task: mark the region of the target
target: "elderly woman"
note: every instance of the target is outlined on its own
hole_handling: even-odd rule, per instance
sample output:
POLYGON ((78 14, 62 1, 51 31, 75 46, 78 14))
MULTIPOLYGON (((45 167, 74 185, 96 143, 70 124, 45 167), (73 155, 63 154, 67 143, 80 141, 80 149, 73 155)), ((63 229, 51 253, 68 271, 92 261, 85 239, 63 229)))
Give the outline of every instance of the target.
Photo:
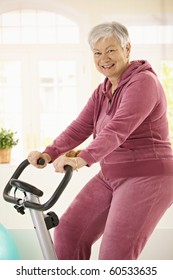
POLYGON ((164 91, 157 77, 150 64, 145 60, 129 61, 131 46, 129 36, 126 27, 116 22, 102 23, 94 27, 89 34, 89 41, 97 70, 105 76, 104 81, 95 90, 89 99, 86 105, 77 118, 45 149, 43 153, 36 151, 31 152, 28 157, 30 163, 39 168, 37 161, 39 157, 43 157, 45 161, 44 167, 52 161, 56 172, 64 172, 64 165, 71 165, 74 170, 100 162, 100 172, 91 179, 84 187, 61 218, 58 226, 55 230, 54 241, 57 254, 59 259, 89 259, 92 245, 101 235, 102 237, 99 254, 99 260, 125 260, 137 259, 158 222, 173 201, 173 154, 168 136, 168 124, 166 116, 166 101, 164 91), (86 140, 93 133, 93 140, 86 148, 70 157, 68 152, 86 140))

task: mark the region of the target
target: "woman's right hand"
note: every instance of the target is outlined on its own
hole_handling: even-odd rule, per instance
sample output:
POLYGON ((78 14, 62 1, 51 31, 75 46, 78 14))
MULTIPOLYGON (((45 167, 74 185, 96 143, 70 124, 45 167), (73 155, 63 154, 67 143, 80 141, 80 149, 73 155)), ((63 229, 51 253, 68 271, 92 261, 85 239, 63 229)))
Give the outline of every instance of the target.
POLYGON ((29 153, 28 158, 29 163, 36 167, 37 168, 42 168, 46 167, 49 162, 51 161, 51 157, 46 153, 42 153, 38 151, 33 151, 29 153), (38 163, 38 161, 40 158, 44 159, 45 163, 42 165, 38 163))

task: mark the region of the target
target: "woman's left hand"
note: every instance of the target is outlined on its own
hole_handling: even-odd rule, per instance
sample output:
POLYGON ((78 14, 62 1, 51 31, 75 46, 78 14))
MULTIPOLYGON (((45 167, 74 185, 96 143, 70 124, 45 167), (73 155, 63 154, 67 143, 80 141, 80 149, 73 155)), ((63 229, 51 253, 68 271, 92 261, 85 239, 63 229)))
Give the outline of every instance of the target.
POLYGON ((78 171, 78 169, 82 167, 87 165, 87 162, 83 159, 80 157, 67 157, 66 155, 62 155, 56 159, 53 163, 53 165, 55 169, 56 172, 64 173, 65 172, 64 167, 66 165, 70 165, 73 169, 74 170, 78 171))

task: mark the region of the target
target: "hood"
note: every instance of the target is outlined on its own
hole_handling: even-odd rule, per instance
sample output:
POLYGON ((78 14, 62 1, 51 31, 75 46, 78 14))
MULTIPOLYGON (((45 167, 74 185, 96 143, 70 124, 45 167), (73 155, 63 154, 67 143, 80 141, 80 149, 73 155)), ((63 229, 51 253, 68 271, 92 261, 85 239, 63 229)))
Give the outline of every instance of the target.
MULTIPOLYGON (((128 67, 122 75, 119 82, 118 87, 120 87, 128 82, 135 74, 145 71, 149 71, 153 73, 153 74, 157 76, 153 69, 152 68, 149 62, 145 60, 134 60, 136 61, 131 61, 128 67)), ((111 84, 108 78, 105 78, 103 85, 103 93, 105 94, 110 89, 111 85, 111 84)))

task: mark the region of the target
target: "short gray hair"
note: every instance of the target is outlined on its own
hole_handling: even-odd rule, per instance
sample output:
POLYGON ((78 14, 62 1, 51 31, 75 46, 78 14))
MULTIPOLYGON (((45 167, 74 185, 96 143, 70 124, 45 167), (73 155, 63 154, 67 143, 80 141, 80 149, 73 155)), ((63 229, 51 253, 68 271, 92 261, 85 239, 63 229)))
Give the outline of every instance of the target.
POLYGON ((93 50, 93 48, 95 44, 99 39, 106 38, 113 36, 117 39, 121 46, 122 47, 123 47, 128 43, 130 42, 129 34, 127 28, 123 25, 117 22, 113 21, 114 22, 107 22, 97 25, 91 29, 90 34, 89 32, 88 41, 90 46, 93 50))

